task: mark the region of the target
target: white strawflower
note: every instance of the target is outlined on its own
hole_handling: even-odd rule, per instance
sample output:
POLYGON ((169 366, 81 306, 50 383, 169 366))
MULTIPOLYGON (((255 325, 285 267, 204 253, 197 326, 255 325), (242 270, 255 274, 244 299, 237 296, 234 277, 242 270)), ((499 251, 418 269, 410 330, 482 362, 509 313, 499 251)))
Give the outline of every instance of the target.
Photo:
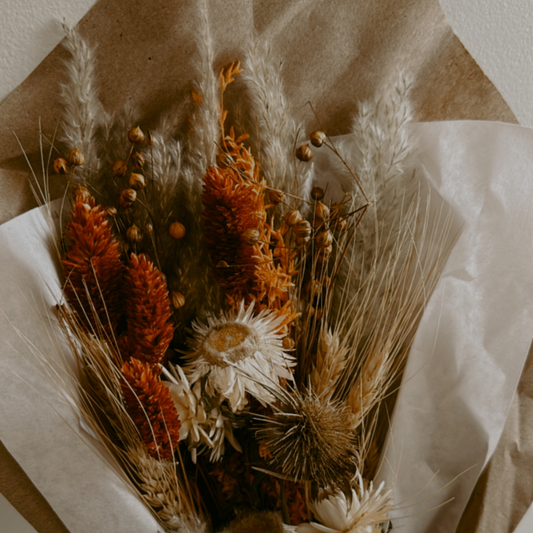
POLYGON ((247 402, 246 393, 251 394, 263 404, 270 404, 276 399, 270 391, 278 385, 280 378, 292 380, 290 368, 295 365, 294 358, 285 352, 282 345, 283 336, 278 332, 284 318, 269 310, 264 311, 253 317, 253 303, 246 309, 243 301, 238 312, 231 312, 218 318, 208 316, 207 324, 193 323, 194 337, 190 343, 191 347, 185 371, 190 382, 194 383, 207 376, 205 388, 208 394, 213 396, 219 394, 228 401, 232 410, 236 412, 244 408, 247 402))
POLYGON ((384 489, 384 481, 375 490, 372 482, 366 484, 359 475, 359 486, 356 490, 352 488, 350 500, 343 492, 339 491, 319 501, 311 502, 309 506, 314 515, 321 523, 314 522, 301 524, 296 528, 296 533, 315 533, 319 532, 328 533, 380 533, 382 529, 381 525, 390 521, 389 513, 392 508, 392 492, 390 488, 384 489))

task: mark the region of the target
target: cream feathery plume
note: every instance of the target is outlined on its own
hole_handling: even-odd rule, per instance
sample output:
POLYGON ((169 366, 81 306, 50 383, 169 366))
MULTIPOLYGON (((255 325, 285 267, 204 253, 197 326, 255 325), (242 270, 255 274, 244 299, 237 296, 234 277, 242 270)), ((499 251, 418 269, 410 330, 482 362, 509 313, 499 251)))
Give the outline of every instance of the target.
POLYGON ((96 140, 96 134, 101 123, 100 119, 103 115, 103 109, 95 87, 95 55, 94 50, 81 36, 76 29, 71 28, 64 24, 63 27, 66 34, 64 45, 72 56, 66 64, 68 72, 68 79, 61 84, 61 96, 63 100, 64 110, 62 119, 63 129, 63 140, 69 149, 78 148, 84 154, 85 160, 84 165, 78 170, 78 175, 85 179, 98 172, 99 167, 98 148, 96 140))
POLYGON ((298 133, 298 125, 292 117, 284 93, 280 67, 273 64, 270 48, 267 43, 254 43, 249 49, 244 62, 244 70, 242 77, 247 87, 253 121, 252 137, 258 153, 264 175, 268 183, 273 187, 298 196, 300 191, 294 188, 295 165, 294 148, 298 133))

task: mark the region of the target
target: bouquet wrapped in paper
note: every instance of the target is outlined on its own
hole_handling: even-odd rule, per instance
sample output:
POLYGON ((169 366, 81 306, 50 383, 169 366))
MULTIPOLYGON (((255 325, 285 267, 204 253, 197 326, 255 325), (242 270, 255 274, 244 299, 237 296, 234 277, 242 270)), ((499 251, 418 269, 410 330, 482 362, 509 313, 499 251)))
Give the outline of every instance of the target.
MULTIPOLYGON (((4 228, 5 246, 19 249, 23 238, 29 243, 17 274, 39 289, 25 309, 35 308, 36 337, 18 328, 20 301, 9 316, 19 354, 6 360, 28 384, 23 403, 29 410, 45 408, 39 402, 48 401, 62 420, 40 424, 56 453, 50 457, 56 471, 66 470, 76 488, 65 485, 51 497, 74 530, 143 531, 270 531, 379 533, 406 526, 412 531, 453 531, 483 465, 496 445, 526 352, 531 315, 524 288, 503 282, 524 279, 531 254, 527 213, 511 188, 502 191, 499 165, 486 169, 492 179, 478 180, 479 168, 464 155, 464 140, 503 152, 497 133, 474 124, 413 125, 409 81, 400 73, 396 82, 360 106, 348 136, 330 138, 316 115, 316 129, 306 133, 284 97, 279 69, 266 43, 252 44, 241 59, 215 73, 206 13, 197 43, 199 58, 194 90, 181 110, 172 109, 149 129, 130 108, 116 116, 105 112, 94 88, 95 53, 77 33, 67 28, 68 76, 62 86, 64 113, 60 140, 43 138, 42 176, 35 175, 36 194, 47 204, 30 218, 28 230, 4 228), (48 179, 52 172, 65 177, 64 197, 49 204, 48 179), (482 309, 494 297, 505 310, 495 328, 495 315, 482 309), (502 360, 512 328, 515 357, 502 360), (511 273, 501 254, 516 257, 511 273), (73 502, 92 494, 74 513, 73 502), (499 208, 509 218, 494 217, 499 208)), ((7 446, 16 446, 18 416, 6 416, 7 446)), ((510 138, 531 142, 529 133, 508 125, 510 138)), ((30 470, 41 461, 23 446, 21 452, 30 470)), ((3 405, 20 405, 19 392, 3 405)), ((15 300, 11 282, 1 290, 15 300)), ((524 162, 515 161, 519 176, 524 162)))

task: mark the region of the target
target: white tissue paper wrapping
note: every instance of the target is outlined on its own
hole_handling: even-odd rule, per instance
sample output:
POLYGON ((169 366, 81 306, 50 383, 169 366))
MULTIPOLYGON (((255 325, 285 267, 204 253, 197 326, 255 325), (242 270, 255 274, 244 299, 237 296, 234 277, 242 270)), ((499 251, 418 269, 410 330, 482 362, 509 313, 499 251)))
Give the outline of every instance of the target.
MULTIPOLYGON (((463 227, 421 322, 409 359, 389 438, 383 476, 396 475, 396 499, 404 507, 423 499, 421 504, 399 511, 393 525, 411 533, 453 533, 479 474, 497 445, 533 334, 533 130, 506 124, 482 122, 446 122, 414 125, 421 144, 421 162, 429 181, 455 212, 463 227), (470 467, 469 471, 436 494, 440 488, 470 467), (452 497, 453 501, 438 509, 429 510, 452 497), (429 488, 416 495, 433 478, 429 488)), ((41 318, 55 306, 59 293, 58 267, 49 248, 42 210, 34 210, 0 227, 0 305, 6 317, 0 317, 0 438, 72 533, 111 531, 118 533, 155 533, 159 528, 151 515, 124 485, 112 468, 83 441, 90 439, 83 431, 71 407, 22 355, 29 352, 14 330, 14 325, 32 341, 47 346, 41 318)))

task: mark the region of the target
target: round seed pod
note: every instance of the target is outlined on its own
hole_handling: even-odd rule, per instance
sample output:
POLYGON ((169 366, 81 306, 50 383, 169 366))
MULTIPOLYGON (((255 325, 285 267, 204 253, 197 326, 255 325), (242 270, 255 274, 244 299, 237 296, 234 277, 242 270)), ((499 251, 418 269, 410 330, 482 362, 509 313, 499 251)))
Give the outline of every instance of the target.
POLYGON ((141 230, 134 223, 133 225, 129 227, 126 231, 126 237, 128 241, 134 243, 138 243, 142 240, 143 236, 143 234, 141 230))
POLYGON ((295 210, 291 211, 286 214, 284 219, 286 224, 290 227, 292 227, 301 221, 302 221, 303 218, 301 214, 298 210, 295 210))
POLYGON ((153 225, 151 222, 147 222, 143 230, 145 234, 149 234, 153 233, 153 225))
POLYGON ((293 349, 295 345, 295 341, 290 337, 284 337, 282 341, 283 349, 286 350, 291 350, 293 349))
POLYGON ((170 297, 172 305, 175 309, 178 309, 182 308, 185 304, 186 300, 183 294, 180 293, 176 291, 172 291, 170 297))
POLYGON ((146 183, 145 178, 142 174, 132 173, 130 176, 129 180, 129 184, 131 188, 136 190, 140 190, 146 187, 146 183))
POLYGON ((133 163, 135 167, 139 169, 143 168, 145 163, 145 159, 143 155, 137 152, 135 152, 132 157, 133 163))
POLYGON ((258 230, 256 229, 252 229, 250 228, 243 233, 241 237, 243 241, 244 242, 248 245, 254 245, 258 243, 260 234, 258 230))
POLYGON ((323 145, 327 138, 326 133, 320 130, 318 130, 311 133, 310 138, 311 143, 316 147, 319 147, 323 145))
POLYGON ((331 246, 333 242, 333 237, 332 233, 328 230, 322 232, 317 235, 316 240, 316 245, 320 248, 326 248, 331 246))
POLYGON ((313 156, 312 150, 310 149, 308 145, 303 145, 299 147, 298 147, 296 151, 296 157, 300 160, 304 162, 307 162, 311 160, 313 156))
POLYGON ((175 222, 170 225, 169 230, 169 235, 174 239, 178 240, 184 237, 186 232, 185 226, 179 222, 175 222))
POLYGON ((124 208, 127 208, 131 206, 135 201, 137 197, 137 194, 135 190, 131 189, 124 189, 121 193, 119 199, 119 205, 124 208))
POLYGON ((146 139, 146 141, 148 145, 153 146, 155 143, 155 139, 152 132, 149 130, 147 130, 146 139))
POLYGON ((76 198, 81 197, 85 202, 89 200, 91 197, 91 195, 88 189, 80 185, 78 185, 75 190, 74 193, 76 198))
POLYGON ((113 163, 112 170, 113 174, 118 177, 123 177, 125 176, 127 172, 128 166, 126 162, 121 160, 118 160, 113 163))
POLYGON ((348 224, 345 218, 340 217, 337 221, 335 225, 335 230, 339 232, 341 232, 345 230, 347 228, 348 224))
POLYGON ((315 213, 316 217, 320 219, 325 220, 329 219, 330 213, 330 211, 328 207, 323 203, 319 201, 318 201, 315 208, 315 213))
POLYGON ((281 191, 272 189, 268 191, 270 201, 272 204, 277 205, 283 202, 285 198, 285 194, 281 191))
POLYGON ((84 161, 84 156, 82 152, 76 147, 70 151, 67 157, 68 164, 75 166, 79 166, 83 165, 84 161))
POLYGON ((68 172, 68 164, 65 158, 57 158, 56 160, 55 158, 53 165, 53 169, 56 174, 67 174, 68 172))
POLYGON ((216 268, 228 268, 229 266, 226 261, 221 260, 217 263, 216 268))
POLYGON ((104 210, 107 214, 108 216, 112 217, 116 216, 118 212, 116 208, 112 206, 108 206, 104 208, 104 210))
POLYGON ((302 238, 306 237, 310 237, 312 231, 311 224, 306 220, 302 220, 296 224, 292 227, 293 231, 297 236, 302 238))
POLYGON ((322 200, 325 194, 324 190, 320 187, 316 186, 312 188, 311 193, 311 197, 315 200, 322 200))
POLYGON ((128 138, 130 142, 134 144, 138 144, 142 143, 145 139, 145 136, 143 132, 139 126, 136 127, 131 129, 128 133, 128 138))

